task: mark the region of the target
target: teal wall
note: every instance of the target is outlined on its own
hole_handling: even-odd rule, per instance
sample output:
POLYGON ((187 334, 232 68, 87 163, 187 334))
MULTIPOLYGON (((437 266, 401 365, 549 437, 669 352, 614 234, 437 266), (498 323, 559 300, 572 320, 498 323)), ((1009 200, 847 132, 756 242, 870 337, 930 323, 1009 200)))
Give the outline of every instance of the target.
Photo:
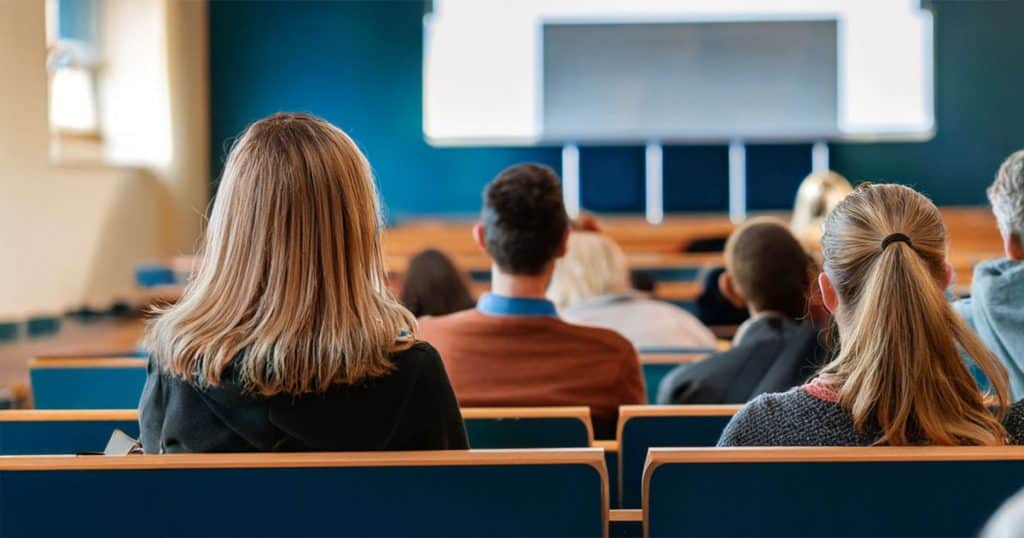
POLYGON ((836 144, 830 146, 833 166, 849 178, 900 181, 914 186, 933 197, 940 204, 987 204, 984 192, 1002 160, 1016 150, 1024 147, 1024 0, 936 0, 931 3, 935 17, 936 94, 935 99, 937 131, 933 140, 922 143, 836 144))
MULTIPOLYGON (((536 161, 560 168, 560 149, 553 147, 519 148, 434 148, 425 143, 422 133, 422 1, 252 1, 210 2, 210 10, 212 176, 217 177, 231 141, 249 122, 276 111, 304 111, 317 114, 345 129, 362 147, 373 165, 390 216, 473 213, 479 208, 480 189, 503 167, 519 161, 536 161)), ((939 204, 984 204, 984 189, 1002 158, 1024 144, 1024 31, 1024 0, 972 1, 938 0, 932 3, 936 22, 936 138, 924 143, 830 144, 833 168, 853 179, 891 180, 912 184, 934 197, 939 204)), ((727 154, 723 146, 666 147, 664 168, 666 208, 670 211, 724 211, 727 203, 727 154)), ((639 147, 581 147, 582 199, 585 208, 607 212, 640 212, 643 204, 643 150, 639 147)), ((749 205, 755 209, 780 209, 790 206, 799 180, 811 169, 808 144, 752 146, 748 151, 749 205)))

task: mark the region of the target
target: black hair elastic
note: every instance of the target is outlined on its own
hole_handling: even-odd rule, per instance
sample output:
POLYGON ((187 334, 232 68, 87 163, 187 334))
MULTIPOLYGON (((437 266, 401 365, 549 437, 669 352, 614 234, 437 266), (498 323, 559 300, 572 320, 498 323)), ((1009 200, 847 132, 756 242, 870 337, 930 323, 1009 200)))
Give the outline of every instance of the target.
POLYGON ((895 242, 904 242, 911 246, 912 246, 912 242, 910 237, 902 233, 897 232, 889 235, 884 238, 881 243, 881 249, 885 250, 887 246, 895 242))

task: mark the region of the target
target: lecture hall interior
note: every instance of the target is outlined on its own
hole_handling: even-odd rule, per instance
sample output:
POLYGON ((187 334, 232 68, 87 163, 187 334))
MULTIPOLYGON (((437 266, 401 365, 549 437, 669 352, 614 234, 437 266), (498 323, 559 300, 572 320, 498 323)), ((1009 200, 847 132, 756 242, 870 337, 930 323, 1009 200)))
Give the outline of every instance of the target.
POLYGON ((0 0, 0 536, 759 537, 1024 536, 1024 359, 1024 0, 0 0))

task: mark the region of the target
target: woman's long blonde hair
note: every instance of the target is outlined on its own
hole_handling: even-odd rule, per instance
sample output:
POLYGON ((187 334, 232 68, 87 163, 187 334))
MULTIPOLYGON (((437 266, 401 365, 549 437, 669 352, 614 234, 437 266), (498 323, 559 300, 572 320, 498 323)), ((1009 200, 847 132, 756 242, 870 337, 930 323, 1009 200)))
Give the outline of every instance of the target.
POLYGON ((822 379, 838 392, 841 406, 849 410, 859 431, 880 430, 880 444, 1005 445, 1007 433, 999 421, 1009 402, 1007 371, 947 303, 942 285, 946 272, 946 230, 938 210, 930 200, 908 187, 897 185, 863 185, 848 196, 826 217, 823 240, 824 270, 840 298, 835 320, 839 330, 840 352, 823 370, 822 379), (961 357, 958 345, 977 363, 993 385, 998 408, 995 417, 961 357))
POLYGON ((614 240, 598 232, 584 231, 573 231, 569 236, 566 255, 556 261, 551 283, 547 293, 548 298, 560 308, 567 308, 580 302, 595 297, 616 293, 623 293, 630 289, 628 262, 624 253, 614 240))
POLYGON ((245 390, 267 395, 320 392, 337 383, 353 383, 391 371, 389 354, 410 347, 416 320, 388 293, 381 243, 381 227, 376 189, 368 161, 345 132, 311 115, 282 113, 254 122, 231 148, 209 221, 199 265, 180 302, 163 310, 150 325, 146 345, 163 370, 200 385, 218 386, 230 364, 245 390))

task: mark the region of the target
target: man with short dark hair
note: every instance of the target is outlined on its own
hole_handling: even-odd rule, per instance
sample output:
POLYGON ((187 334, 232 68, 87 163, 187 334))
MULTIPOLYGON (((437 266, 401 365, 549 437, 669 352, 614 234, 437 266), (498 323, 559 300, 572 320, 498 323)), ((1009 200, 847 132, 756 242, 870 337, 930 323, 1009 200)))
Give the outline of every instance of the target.
POLYGON ((726 267, 718 282, 722 295, 734 305, 748 309, 751 317, 741 325, 734 338, 732 348, 698 363, 678 367, 662 380, 658 393, 658 404, 690 404, 743 403, 762 393, 784 391, 807 380, 824 361, 825 352, 818 342, 818 331, 812 323, 803 320, 808 318, 808 293, 812 282, 811 261, 801 245, 784 224, 768 219, 753 219, 734 231, 726 243, 725 252, 726 267))
POLYGON ((564 406, 583 405, 590 406, 597 437, 614 437, 618 405, 645 403, 643 378, 635 350, 625 338, 609 330, 572 325, 558 319, 554 305, 544 297, 557 259, 565 254, 569 227, 558 177, 550 167, 533 164, 520 164, 504 170, 485 188, 481 220, 472 231, 477 244, 492 258, 491 292, 481 296, 475 309, 435 318, 422 318, 418 335, 440 351, 461 406, 564 406))

